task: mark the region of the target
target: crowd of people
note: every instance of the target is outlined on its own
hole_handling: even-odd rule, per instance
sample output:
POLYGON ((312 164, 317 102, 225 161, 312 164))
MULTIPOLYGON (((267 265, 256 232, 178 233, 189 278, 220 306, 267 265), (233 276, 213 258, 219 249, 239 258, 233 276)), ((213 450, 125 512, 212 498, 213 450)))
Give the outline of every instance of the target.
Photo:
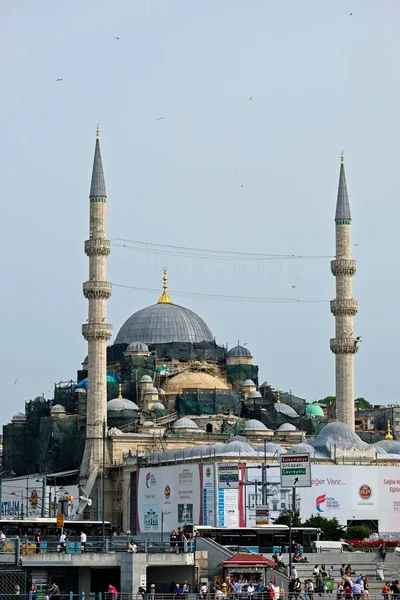
POLYGON ((186 532, 179 527, 177 529, 172 531, 170 535, 170 544, 171 552, 181 553, 185 552, 187 548, 192 546, 193 538, 194 540, 193 533, 189 532, 186 532))

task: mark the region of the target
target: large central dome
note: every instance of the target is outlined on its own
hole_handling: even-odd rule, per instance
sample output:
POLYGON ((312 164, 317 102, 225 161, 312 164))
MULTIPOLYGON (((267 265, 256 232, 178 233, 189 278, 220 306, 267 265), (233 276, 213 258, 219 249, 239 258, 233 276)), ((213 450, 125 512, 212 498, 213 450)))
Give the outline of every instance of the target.
POLYGON ((167 293, 166 278, 166 271, 164 271, 164 291, 157 304, 139 310, 126 320, 119 331, 115 340, 116 344, 122 343, 143 342, 147 344, 158 344, 174 342, 188 342, 193 343, 206 341, 211 342, 215 338, 207 325, 197 314, 186 308, 173 304, 167 293))

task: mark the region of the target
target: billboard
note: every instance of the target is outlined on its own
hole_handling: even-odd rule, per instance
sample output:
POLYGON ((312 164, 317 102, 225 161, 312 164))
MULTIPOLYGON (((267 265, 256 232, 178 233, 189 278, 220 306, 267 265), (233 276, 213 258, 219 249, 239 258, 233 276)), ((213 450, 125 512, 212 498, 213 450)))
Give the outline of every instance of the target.
POLYGON ((189 464, 191 465, 170 466, 139 469, 137 481, 138 491, 137 497, 138 501, 138 531, 145 532, 161 532, 161 527, 166 533, 185 525, 200 524, 203 520, 205 510, 210 526, 214 518, 214 489, 213 485, 214 475, 213 465, 189 464), (204 498, 206 503, 204 508, 203 504, 204 498))
POLYGON ((378 522, 380 532, 400 531, 400 476, 396 475, 398 467, 345 466, 332 465, 328 466, 312 464, 312 487, 298 490, 300 498, 300 515, 303 520, 316 513, 329 518, 336 517, 342 525, 347 525, 347 521, 360 520, 374 520, 378 522))

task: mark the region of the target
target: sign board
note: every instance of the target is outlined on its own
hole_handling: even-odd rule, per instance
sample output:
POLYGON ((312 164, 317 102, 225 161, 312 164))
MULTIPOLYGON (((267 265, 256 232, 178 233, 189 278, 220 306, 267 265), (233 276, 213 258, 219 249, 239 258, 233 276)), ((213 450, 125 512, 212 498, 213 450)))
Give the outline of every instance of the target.
POLYGON ((267 525, 269 524, 269 507, 265 505, 259 505, 261 506, 256 506, 255 511, 256 517, 256 526, 267 525))
POLYGON ((65 519, 64 514, 60 513, 56 515, 56 527, 59 528, 63 528, 64 526, 64 521, 65 519))
POLYGON ((218 475, 219 489, 229 488, 232 489, 238 489, 239 485, 239 468, 238 464, 219 464, 218 469, 218 475))
POLYGON ((296 488, 311 487, 311 469, 310 454, 294 454, 281 455, 280 462, 281 488, 296 488))

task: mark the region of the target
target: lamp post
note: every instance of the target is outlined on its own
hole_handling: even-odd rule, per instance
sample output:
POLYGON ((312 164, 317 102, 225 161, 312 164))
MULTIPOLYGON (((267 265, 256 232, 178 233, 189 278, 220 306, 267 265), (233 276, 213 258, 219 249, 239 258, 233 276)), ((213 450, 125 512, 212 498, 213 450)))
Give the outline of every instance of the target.
POLYGON ((173 511, 165 511, 161 510, 161 543, 163 543, 163 539, 164 527, 163 528, 164 522, 164 515, 172 514, 170 513, 173 511))
POLYGON ((0 519, 2 516, 2 481, 4 476, 7 476, 14 477, 15 475, 14 471, 10 470, 11 471, 4 471, 0 472, 0 519))

